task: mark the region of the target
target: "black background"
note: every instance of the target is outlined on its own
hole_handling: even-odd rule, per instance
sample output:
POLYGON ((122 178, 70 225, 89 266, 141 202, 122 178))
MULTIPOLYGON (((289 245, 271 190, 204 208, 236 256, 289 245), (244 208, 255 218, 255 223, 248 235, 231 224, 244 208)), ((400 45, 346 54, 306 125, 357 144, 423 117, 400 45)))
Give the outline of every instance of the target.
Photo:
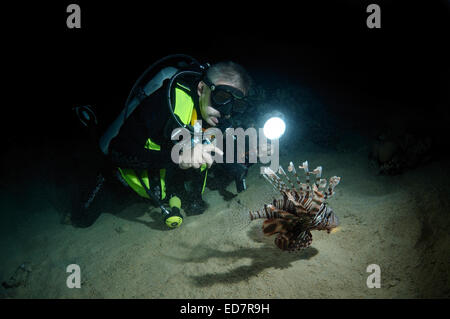
POLYGON ((69 313, 74 316, 85 316, 88 311, 91 315, 95 312, 104 315, 109 312, 126 316, 133 312, 138 313, 162 314, 168 318, 276 318, 282 315, 300 314, 306 316, 329 316, 337 313, 341 313, 350 318, 358 318, 369 313, 373 317, 385 317, 388 313, 395 316, 420 314, 431 309, 438 311, 448 307, 448 300, 341 300, 323 300, 305 300, 293 299, 289 300, 273 299, 240 299, 236 300, 224 299, 185 299, 170 300, 164 299, 157 300, 35 300, 10 300, 3 302, 2 306, 9 306, 17 312, 33 314, 37 312, 60 317, 62 313, 69 313), (269 304, 270 310, 269 314, 223 314, 224 305, 232 303, 250 303, 269 304), (180 314, 180 309, 188 304, 198 306, 211 306, 222 309, 222 312, 215 311, 212 316, 193 314, 180 314))
POLYGON ((3 33, 6 88, 3 109, 3 136, 7 137, 7 147, 12 148, 32 142, 35 147, 42 141, 77 139, 80 130, 71 110, 75 106, 85 104, 94 105, 98 113, 101 128, 105 128, 120 111, 134 82, 147 66, 166 54, 175 53, 191 54, 201 61, 234 60, 249 69, 257 81, 259 75, 276 83, 280 76, 294 83, 307 83, 316 88, 319 94, 330 101, 336 101, 336 112, 342 114, 350 121, 371 121, 360 110, 376 107, 380 113, 392 111, 392 104, 406 117, 424 109, 437 114, 423 122, 425 128, 441 128, 444 135, 448 112, 449 1, 377 1, 381 8, 381 29, 368 29, 366 25, 366 6, 374 1, 271 1, 265 2, 235 1, 219 2, 87 1, 75 1, 81 7, 81 29, 67 29, 67 5, 74 1, 41 1, 15 3, 3 8, 3 33), (373 101, 391 101, 390 105, 373 101))

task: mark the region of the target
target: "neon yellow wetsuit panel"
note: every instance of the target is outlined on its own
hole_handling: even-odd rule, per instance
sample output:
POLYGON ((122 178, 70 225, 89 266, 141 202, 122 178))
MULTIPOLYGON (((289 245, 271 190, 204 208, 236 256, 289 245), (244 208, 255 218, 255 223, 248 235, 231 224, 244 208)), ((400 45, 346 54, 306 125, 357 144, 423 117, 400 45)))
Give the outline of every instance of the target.
MULTIPOLYGON (((194 103, 190 95, 186 91, 190 90, 178 83, 178 87, 175 88, 175 105, 174 112, 184 124, 193 123, 197 118, 197 114, 194 107, 194 103)), ((123 178, 136 193, 145 198, 149 198, 148 194, 141 184, 135 170, 131 169, 118 168, 123 178)), ((165 179, 166 173, 166 169, 161 169, 160 172, 161 194, 161 199, 165 199, 166 195, 165 179)), ((160 151, 160 145, 157 144, 149 138, 148 138, 144 147, 150 150, 156 151, 160 151)), ((148 171, 143 169, 139 174, 146 187, 150 189, 148 171)), ((203 194, 206 184, 207 171, 206 170, 202 190, 202 194, 203 194)), ((205 163, 201 168, 201 173, 208 167, 205 163)))

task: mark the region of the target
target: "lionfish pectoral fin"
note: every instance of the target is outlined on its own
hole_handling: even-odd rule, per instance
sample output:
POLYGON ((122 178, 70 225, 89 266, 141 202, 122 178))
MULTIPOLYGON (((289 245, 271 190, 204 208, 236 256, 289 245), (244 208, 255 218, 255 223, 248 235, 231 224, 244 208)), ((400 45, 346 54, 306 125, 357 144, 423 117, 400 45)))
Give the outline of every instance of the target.
POLYGON ((280 219, 268 219, 264 221, 262 226, 263 232, 265 236, 270 236, 277 233, 283 233, 287 231, 286 228, 286 222, 280 219))
POLYGON ((291 240, 287 235, 283 234, 279 234, 275 239, 274 242, 276 246, 282 250, 289 250, 289 248, 291 244, 292 241, 291 240))
POLYGON ((292 244, 291 249, 294 250, 298 250, 306 248, 310 246, 312 242, 312 235, 310 231, 309 230, 305 230, 298 235, 296 239, 292 241, 292 244))

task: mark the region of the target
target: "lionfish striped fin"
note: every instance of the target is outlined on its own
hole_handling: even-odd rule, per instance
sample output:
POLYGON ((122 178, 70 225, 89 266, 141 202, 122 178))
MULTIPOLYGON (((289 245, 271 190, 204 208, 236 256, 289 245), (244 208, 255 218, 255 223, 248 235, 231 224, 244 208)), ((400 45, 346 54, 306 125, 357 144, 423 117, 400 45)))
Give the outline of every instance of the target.
POLYGON ((327 190, 324 195, 325 195, 325 199, 329 198, 335 194, 334 188, 338 185, 340 181, 340 177, 334 176, 330 178, 329 183, 327 190))
POLYGON ((283 210, 287 210, 288 209, 290 205, 289 205, 290 203, 287 196, 285 195, 284 194, 282 199, 278 199, 274 198, 272 203, 275 208, 283 210))
POLYGON ((294 177, 295 176, 298 188, 300 189, 298 189, 301 193, 302 191, 302 189, 300 180, 297 173, 294 165, 292 161, 291 161, 288 167, 288 171, 292 173, 293 173, 294 177))
POLYGON ((289 251, 292 240, 285 234, 281 233, 280 232, 276 238, 275 238, 274 242, 277 247, 282 250, 289 251))
POLYGON ((327 180, 326 179, 322 179, 322 177, 319 182, 319 183, 318 187, 321 188, 325 188, 327 184, 327 180))
POLYGON ((284 176, 287 180, 291 186, 292 190, 295 190, 296 189, 294 184, 286 173, 282 167, 283 166, 279 166, 278 172, 279 174, 284 176))
POLYGON ((249 211, 250 219, 250 220, 259 219, 278 219, 280 218, 288 220, 291 219, 296 218, 296 216, 290 213, 278 208, 273 205, 268 204, 270 205, 265 204, 264 206, 264 210, 262 211, 254 211, 256 212, 249 211))
POLYGON ((250 211, 249 210, 250 218, 251 220, 265 218, 276 218, 271 210, 269 209, 268 208, 269 205, 265 204, 264 207, 264 211, 262 211, 260 212, 259 210, 254 212, 250 211))
POLYGON ((280 191, 272 181, 271 179, 266 176, 268 175, 263 174, 263 176, 274 188, 276 190, 280 191))
POLYGON ((263 170, 263 176, 265 176, 275 185, 276 189, 280 191, 282 194, 288 190, 288 189, 286 185, 276 174, 270 167, 264 167, 263 170))
POLYGON ((316 167, 312 173, 316 175, 316 179, 315 184, 317 187, 319 186, 322 173, 322 168, 323 167, 319 166, 317 167, 316 167))
POLYGON ((290 251, 292 251, 304 249, 310 246, 312 242, 312 235, 310 231, 308 230, 306 230, 301 233, 300 233, 296 239, 292 241, 290 249, 290 251))
POLYGON ((285 233, 279 232, 277 236, 274 241, 276 246, 282 250, 292 252, 299 250, 304 249, 310 246, 312 242, 312 234, 307 229, 299 234, 296 238, 292 238, 292 237, 285 233))
POLYGON ((277 233, 284 233, 288 232, 288 228, 287 225, 290 222, 282 219, 268 219, 266 220, 265 220, 262 226, 263 234, 266 236, 270 236, 277 233))
POLYGON ((308 161, 305 161, 299 168, 303 169, 305 171, 306 179, 306 190, 308 193, 311 192, 310 179, 310 174, 308 166, 308 161))

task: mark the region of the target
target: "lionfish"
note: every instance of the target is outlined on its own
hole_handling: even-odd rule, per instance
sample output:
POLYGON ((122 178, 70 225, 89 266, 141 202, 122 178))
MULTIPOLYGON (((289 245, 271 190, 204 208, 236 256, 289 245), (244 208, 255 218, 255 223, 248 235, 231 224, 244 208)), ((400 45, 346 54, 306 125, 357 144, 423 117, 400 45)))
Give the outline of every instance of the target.
POLYGON ((277 190, 282 194, 283 199, 274 199, 272 204, 264 204, 264 210, 253 212, 249 211, 251 220, 265 218, 262 228, 264 235, 269 236, 276 234, 275 243, 281 250, 296 251, 310 246, 312 239, 311 230, 326 230, 329 234, 331 230, 339 225, 339 221, 337 216, 332 209, 327 204, 326 200, 335 194, 334 189, 340 181, 340 177, 335 176, 330 178, 327 187, 327 180, 321 178, 322 172, 322 167, 320 166, 310 172, 308 168, 308 162, 306 161, 299 168, 305 171, 306 179, 306 183, 301 183, 293 163, 291 161, 288 167, 288 171, 295 176, 297 188, 281 166, 278 170, 279 177, 270 167, 264 167, 262 174, 265 179, 277 190), (310 174, 315 175, 315 181, 311 188, 310 181, 310 174), (318 188, 327 188, 322 191, 318 188), (290 185, 289 187, 285 182, 286 180, 290 185))

